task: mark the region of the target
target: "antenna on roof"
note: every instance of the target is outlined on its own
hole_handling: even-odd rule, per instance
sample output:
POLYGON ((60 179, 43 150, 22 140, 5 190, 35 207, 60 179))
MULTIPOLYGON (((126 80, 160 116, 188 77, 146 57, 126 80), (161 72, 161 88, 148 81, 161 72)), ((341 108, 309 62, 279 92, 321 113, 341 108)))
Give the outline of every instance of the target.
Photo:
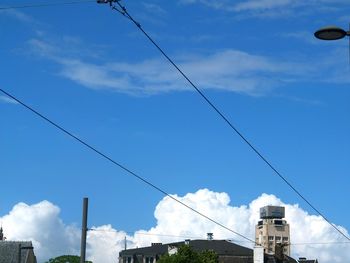
POLYGON ((3 241, 7 238, 4 238, 3 229, 2 225, 2 221, 1 220, 0 234, 0 241, 3 241))
POLYGON ((211 241, 212 239, 213 241, 213 233, 207 233, 207 240, 211 241))

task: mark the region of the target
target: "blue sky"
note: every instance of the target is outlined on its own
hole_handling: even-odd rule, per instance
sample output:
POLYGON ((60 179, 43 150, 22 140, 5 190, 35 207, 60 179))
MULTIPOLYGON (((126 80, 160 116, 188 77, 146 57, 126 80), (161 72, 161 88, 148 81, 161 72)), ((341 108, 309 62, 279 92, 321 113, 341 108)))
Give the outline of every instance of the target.
MULTIPOLYGON (((0 86, 143 177, 172 194, 184 195, 204 188, 229 194, 233 205, 246 205, 264 193, 272 194, 290 204, 299 203, 303 209, 314 215, 312 210, 257 157, 204 102, 138 30, 131 22, 105 6, 92 3, 39 8, 0 10, 1 39, 0 58, 1 77, 0 86)), ((349 50, 347 40, 327 42, 316 40, 313 35, 314 30, 326 25, 335 24, 346 29, 350 20, 348 1, 268 1, 224 1, 186 0, 172 1, 147 0, 143 1, 122 1, 129 11, 142 26, 238 128, 296 188, 334 223, 350 229, 350 214, 348 210, 350 138, 349 112, 350 82, 349 50)), ((90 197, 90 225, 112 224, 116 228, 131 231, 150 228, 155 224, 154 209, 163 196, 150 187, 131 177, 4 96, 0 95, 1 127, 0 131, 1 215, 8 213, 14 205, 20 202, 32 204, 47 200, 60 207, 62 221, 80 224, 82 197, 90 197)), ((32 1, 2 1, 1 6, 28 4, 32 1)))

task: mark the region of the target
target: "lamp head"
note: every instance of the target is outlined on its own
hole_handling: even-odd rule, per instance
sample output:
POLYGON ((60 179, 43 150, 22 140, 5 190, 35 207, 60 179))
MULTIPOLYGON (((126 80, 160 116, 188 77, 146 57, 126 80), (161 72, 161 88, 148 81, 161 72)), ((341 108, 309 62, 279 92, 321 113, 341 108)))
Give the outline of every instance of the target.
POLYGON ((337 40, 343 38, 348 35, 349 37, 350 33, 350 32, 346 32, 346 31, 338 27, 334 26, 327 26, 329 27, 325 27, 318 30, 314 33, 315 37, 322 40, 337 40))

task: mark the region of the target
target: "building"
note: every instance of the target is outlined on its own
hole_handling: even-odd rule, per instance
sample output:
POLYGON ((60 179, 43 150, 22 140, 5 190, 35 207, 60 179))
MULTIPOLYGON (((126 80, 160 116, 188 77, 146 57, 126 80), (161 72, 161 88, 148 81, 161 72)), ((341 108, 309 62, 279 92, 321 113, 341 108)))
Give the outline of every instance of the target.
MULTIPOLYGON (((188 245, 195 251, 199 252, 209 250, 216 252, 218 254, 220 263, 254 263, 254 250, 249 248, 238 245, 225 240, 184 240, 186 241, 166 244, 154 243, 151 246, 147 247, 123 250, 119 254, 119 263, 156 263, 159 258, 163 255, 176 253, 178 248, 184 245, 188 245)), ((268 263, 297 263, 297 261, 287 256, 280 260, 273 255, 264 254, 262 249, 262 260, 259 262, 268 263)))
POLYGON ((290 256, 290 245, 289 247, 290 239, 290 228, 288 223, 283 219, 285 216, 285 208, 278 206, 266 206, 261 208, 260 209, 260 220, 256 226, 255 236, 257 245, 258 244, 264 247, 265 253, 273 255, 277 252, 282 253, 285 255, 290 256), (276 249, 280 249, 283 251, 276 251, 276 249))
POLYGON ((33 251, 33 247, 31 242, 21 241, 0 241, 0 263, 37 263, 36 258, 33 251))
POLYGON ((0 229, 0 263, 37 263, 36 258, 34 254, 32 243, 33 242, 27 241, 6 241, 4 236, 2 226, 0 229))

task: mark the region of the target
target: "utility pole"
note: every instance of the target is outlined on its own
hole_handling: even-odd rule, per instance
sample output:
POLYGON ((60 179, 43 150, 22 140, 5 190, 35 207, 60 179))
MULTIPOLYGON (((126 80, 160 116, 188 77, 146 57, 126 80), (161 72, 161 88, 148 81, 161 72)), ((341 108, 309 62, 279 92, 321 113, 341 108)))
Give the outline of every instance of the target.
POLYGON ((86 244, 87 226, 88 207, 88 199, 86 196, 83 200, 83 208, 82 221, 82 225, 81 244, 81 248, 80 263, 85 263, 86 249, 86 244))

